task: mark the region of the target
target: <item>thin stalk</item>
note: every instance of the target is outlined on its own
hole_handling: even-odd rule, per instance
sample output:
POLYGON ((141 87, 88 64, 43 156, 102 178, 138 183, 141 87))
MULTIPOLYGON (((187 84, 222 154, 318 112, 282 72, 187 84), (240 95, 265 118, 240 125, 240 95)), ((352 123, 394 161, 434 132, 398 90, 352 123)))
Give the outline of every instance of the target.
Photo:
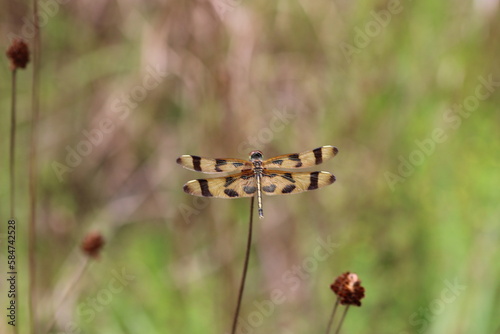
POLYGON ((35 254, 36 248, 36 198, 37 190, 36 173, 37 157, 36 144, 38 137, 39 103, 39 88, 40 68, 41 46, 41 41, 39 21, 39 15, 38 0, 33 0, 34 39, 33 52, 33 70, 32 93, 32 108, 31 131, 29 158, 29 216, 28 239, 29 278, 29 325, 31 334, 36 334, 35 314, 36 288, 36 258, 35 254))
POLYGON ((63 305, 65 300, 68 296, 71 291, 73 291, 79 281, 80 281, 89 265, 89 260, 86 256, 85 259, 69 284, 63 293, 58 303, 59 304, 56 308, 53 316, 44 333, 50 333, 53 329, 53 328, 56 323, 56 318, 58 313, 63 305))
POLYGON ((326 334, 329 334, 332 326, 334 317, 339 304, 339 298, 337 298, 336 302, 335 302, 333 310, 327 327, 326 334))
POLYGON ((233 320, 232 329, 231 334, 235 334, 237 326, 237 321, 239 314, 244 290, 245 282, 247 274, 248 267, 250 254, 252 239, 253 222, 254 202, 254 197, 251 198, 250 212, 250 216, 248 236, 246 249, 245 260, 244 264, 242 277, 240 286, 238 300, 233 320))
POLYGON ((16 127, 16 75, 17 71, 15 68, 12 72, 12 80, 11 85, 12 85, 11 108, 11 117, 10 140, 10 153, 9 157, 10 161, 10 200, 11 198, 10 207, 10 217, 15 220, 15 168, 15 149, 16 127))
MULTIPOLYGON (((16 127, 16 110, 17 82, 16 84, 17 76, 17 70, 13 68, 12 73, 12 79, 11 83, 12 87, 11 106, 11 118, 10 141, 9 163, 10 173, 10 215, 11 219, 15 219, 15 149, 16 127)), ((17 306, 18 304, 18 293, 16 293, 14 297, 14 301, 17 306)), ((14 326, 14 333, 17 334, 18 332, 18 326, 14 326)), ((17 278, 16 281, 16 291, 18 291, 17 284, 17 278)), ((19 313, 17 316, 19 317, 19 313)))
POLYGON ((341 319, 336 331, 335 334, 338 334, 340 331, 342 325, 345 318, 350 305, 347 305, 341 319))

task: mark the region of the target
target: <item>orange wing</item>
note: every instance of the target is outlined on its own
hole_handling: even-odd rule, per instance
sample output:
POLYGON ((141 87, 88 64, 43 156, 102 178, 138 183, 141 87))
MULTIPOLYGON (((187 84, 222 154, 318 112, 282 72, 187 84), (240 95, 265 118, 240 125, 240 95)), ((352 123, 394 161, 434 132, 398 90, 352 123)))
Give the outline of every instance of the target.
POLYGON ((335 182, 335 176, 331 173, 322 171, 310 172, 297 172, 291 173, 275 170, 265 170, 262 179, 262 191, 267 195, 282 195, 300 193, 305 191, 314 190, 331 184, 335 182))
POLYGON ((177 163, 185 168, 190 170, 197 171, 205 173, 210 173, 229 172, 240 171, 248 169, 252 169, 252 164, 248 161, 243 160, 239 159, 223 159, 203 158, 198 156, 190 155, 182 155, 177 159, 177 163))
POLYGON ((333 146, 328 145, 317 148, 313 150, 307 151, 300 153, 282 155, 268 159, 263 162, 263 168, 279 168, 288 169, 301 168, 305 168, 320 164, 323 162, 332 158, 338 153, 338 149, 333 146))
POLYGON ((225 177, 192 180, 186 183, 183 188, 186 193, 197 196, 221 198, 230 198, 251 197, 256 193, 257 189, 255 174, 251 170, 225 177))

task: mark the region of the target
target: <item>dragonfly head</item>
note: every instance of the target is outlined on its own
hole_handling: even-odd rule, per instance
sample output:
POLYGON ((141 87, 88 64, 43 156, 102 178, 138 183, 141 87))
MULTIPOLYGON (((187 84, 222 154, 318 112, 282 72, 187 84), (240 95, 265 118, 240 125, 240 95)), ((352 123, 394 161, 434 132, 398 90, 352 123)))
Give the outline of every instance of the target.
POLYGON ((263 156, 262 152, 257 150, 258 151, 254 151, 250 152, 250 156, 249 157, 252 162, 255 161, 260 160, 258 161, 262 160, 263 156))

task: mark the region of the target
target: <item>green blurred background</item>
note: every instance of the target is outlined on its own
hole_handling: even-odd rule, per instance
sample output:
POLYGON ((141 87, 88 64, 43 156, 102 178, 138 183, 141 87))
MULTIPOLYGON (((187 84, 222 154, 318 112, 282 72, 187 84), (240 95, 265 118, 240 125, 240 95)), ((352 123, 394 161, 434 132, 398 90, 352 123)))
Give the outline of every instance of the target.
MULTIPOLYGON (((264 198, 265 219, 255 221, 254 241, 238 333, 324 333, 335 298, 328 285, 344 271, 357 272, 367 293, 361 308, 350 308, 343 327, 343 333, 500 333, 500 195, 500 65, 500 11, 497 0, 453 1, 230 1, 70 1, 63 4, 41 0, 42 26, 41 113, 38 138, 39 172, 36 317, 40 334, 56 318, 52 333, 228 333, 236 301, 248 225, 249 200, 206 200, 188 196, 181 190, 185 181, 202 176, 176 166, 175 159, 182 154, 246 159, 250 150, 261 149, 267 157, 330 145, 338 147, 339 155, 319 167, 335 174, 338 180, 333 186, 309 193, 264 198), (75 286, 69 287, 84 260, 78 245, 89 231, 101 231, 108 242, 99 260, 93 262, 75 286)), ((16 161, 20 332, 27 332, 27 250, 28 194, 27 176, 32 65, 18 73, 18 144, 16 161)), ((2 233, 8 217, 8 159, 10 76, 7 59, 2 56, 0 71, 1 174, 0 178, 2 233)), ((13 35, 25 37, 30 44, 30 3, 4 0, 0 17, 3 50, 13 35)), ((2 282, 1 305, 8 305, 2 282)), ((0 332, 12 332, 2 319, 0 332)), ((5 269, 6 252, 2 250, 0 261, 5 269)))

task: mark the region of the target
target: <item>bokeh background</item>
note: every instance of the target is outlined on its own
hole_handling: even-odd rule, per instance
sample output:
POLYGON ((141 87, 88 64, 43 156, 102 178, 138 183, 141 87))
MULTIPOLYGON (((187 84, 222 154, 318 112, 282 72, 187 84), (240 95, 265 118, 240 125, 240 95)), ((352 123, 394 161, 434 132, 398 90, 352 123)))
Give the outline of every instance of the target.
MULTIPOLYGON (((202 175, 182 169, 174 162, 180 154, 247 158, 250 149, 261 149, 267 157, 308 150, 325 144, 338 146, 338 156, 318 167, 336 174, 335 185, 305 194, 264 198, 265 219, 255 221, 254 241, 238 333, 324 333, 335 298, 328 286, 344 271, 357 272, 367 293, 361 308, 350 307, 343 327, 344 333, 500 333, 500 205, 500 65, 500 11, 498 0, 304 1, 67 1, 41 0, 42 28, 41 109, 38 140, 39 163, 36 320, 39 333, 228 333, 236 301, 248 228, 249 200, 206 200, 188 196, 182 190, 183 183, 202 175), (83 257, 78 246, 89 231, 100 231, 108 241, 102 255, 79 276, 83 257)), ((18 73, 18 143, 16 161, 19 285, 19 330, 28 331, 27 288, 28 156, 32 67, 18 73)), ((8 217, 8 157, 10 82, 8 59, 0 58, 1 200, 2 233, 8 217)), ((24 37, 32 46, 30 2, 2 1, 0 27, 3 49, 7 48, 12 36, 24 37)), ((3 281, 0 299, 5 306, 7 300, 3 281)), ((13 332, 2 319, 0 332, 13 332)), ((2 247, 1 266, 5 269, 6 253, 2 247)))

